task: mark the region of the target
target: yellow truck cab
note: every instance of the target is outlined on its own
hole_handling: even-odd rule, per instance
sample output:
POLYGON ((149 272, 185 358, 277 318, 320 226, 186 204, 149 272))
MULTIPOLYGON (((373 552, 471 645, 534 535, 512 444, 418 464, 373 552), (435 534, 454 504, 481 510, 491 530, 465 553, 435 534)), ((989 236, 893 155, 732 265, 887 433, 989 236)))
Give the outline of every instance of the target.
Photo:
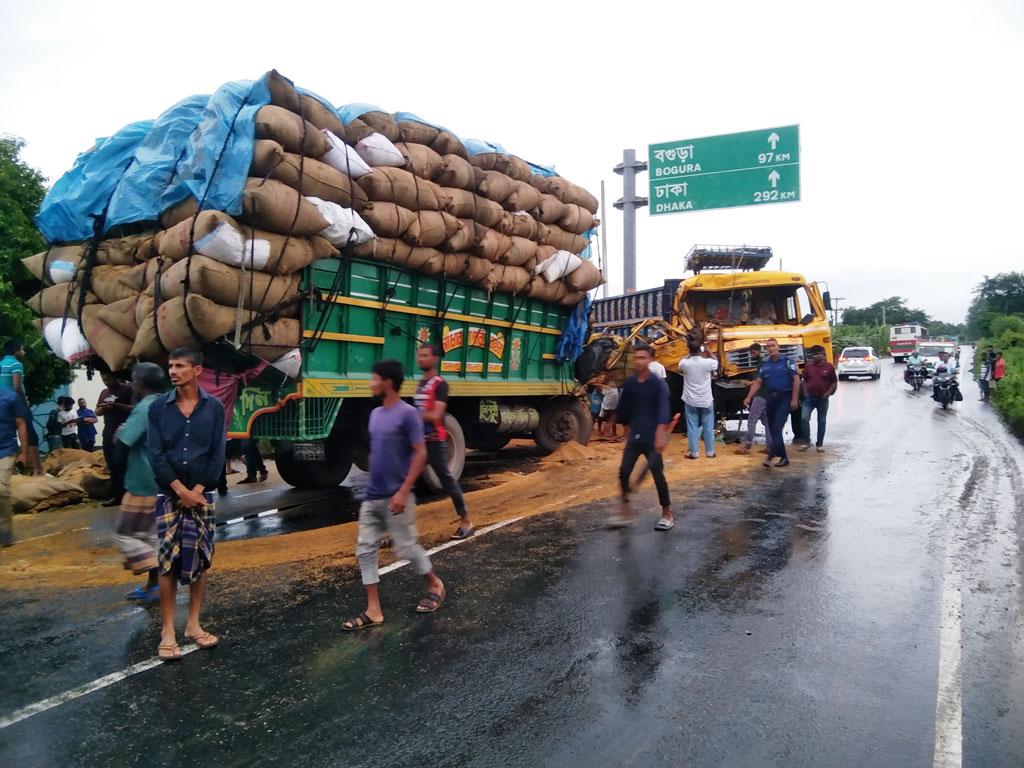
MULTIPOLYGON (((755 341, 763 345, 771 337, 778 341, 782 355, 791 358, 801 369, 813 346, 822 346, 829 363, 833 360, 830 326, 827 311, 831 309, 829 293, 797 273, 764 269, 772 255, 771 247, 725 246, 694 246, 686 258, 686 268, 695 274, 679 283, 673 306, 673 324, 686 329, 701 329, 706 349, 719 361, 719 377, 715 384, 716 409, 725 417, 740 410, 747 388, 745 382, 756 375, 756 366, 752 363, 749 348, 755 341)), ((660 360, 671 371, 679 364, 677 360, 660 360)))

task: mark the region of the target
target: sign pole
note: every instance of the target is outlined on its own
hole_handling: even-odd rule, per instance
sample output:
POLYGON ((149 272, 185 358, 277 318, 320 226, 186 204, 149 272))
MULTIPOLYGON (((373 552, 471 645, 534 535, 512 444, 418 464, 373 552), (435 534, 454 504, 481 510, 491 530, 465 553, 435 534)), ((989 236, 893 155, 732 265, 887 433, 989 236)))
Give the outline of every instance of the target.
MULTIPOLYGON (((607 298, 608 292, 608 285, 610 281, 610 269, 607 246, 607 229, 602 220, 600 245, 601 253, 601 267, 605 281, 602 287, 603 297, 607 298)), ((601 195, 600 204, 600 210, 602 219, 607 216, 607 209, 605 197, 605 182, 602 178, 600 190, 601 195)))
POLYGON ((636 197, 636 174, 647 170, 648 166, 647 161, 637 161, 634 149, 625 149, 623 153, 623 162, 613 168, 614 172, 623 176, 623 197, 614 203, 615 208, 623 211, 623 236, 624 240, 623 255, 624 262, 623 287, 624 293, 636 292, 636 209, 648 205, 648 197, 636 197))

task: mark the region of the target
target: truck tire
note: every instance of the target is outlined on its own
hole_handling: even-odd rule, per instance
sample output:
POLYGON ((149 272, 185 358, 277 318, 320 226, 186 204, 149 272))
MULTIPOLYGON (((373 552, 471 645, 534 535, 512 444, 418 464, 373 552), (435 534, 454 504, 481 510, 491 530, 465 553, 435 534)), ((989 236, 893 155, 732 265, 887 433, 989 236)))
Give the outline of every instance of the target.
MULTIPOLYGON (((447 441, 448 453, 448 471, 456 481, 460 478, 464 470, 466 455, 466 442, 464 433, 461 426, 456 418, 450 414, 445 414, 444 425, 448 435, 447 441)), ((433 492, 437 493, 443 490, 441 483, 435 472, 427 465, 422 476, 422 480, 433 492)))
POLYGON ((573 440, 584 445, 588 444, 592 430, 592 422, 588 410, 576 398, 560 398, 549 403, 542 411, 539 424, 533 435, 536 444, 543 454, 550 454, 563 444, 573 440))
POLYGON ((321 461, 300 461, 295 459, 292 451, 276 453, 275 464, 282 478, 291 486, 302 489, 324 489, 338 486, 348 475, 352 465, 351 458, 345 455, 321 461))

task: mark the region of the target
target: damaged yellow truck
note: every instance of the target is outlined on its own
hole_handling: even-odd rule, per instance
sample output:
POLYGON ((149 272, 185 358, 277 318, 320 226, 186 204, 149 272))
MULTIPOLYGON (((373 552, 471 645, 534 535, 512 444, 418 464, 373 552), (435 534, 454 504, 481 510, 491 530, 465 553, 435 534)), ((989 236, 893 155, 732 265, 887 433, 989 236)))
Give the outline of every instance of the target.
POLYGON ((684 279, 666 281, 663 287, 595 301, 591 314, 592 335, 586 352, 577 365, 577 375, 582 381, 615 383, 629 373, 633 343, 642 340, 652 345, 656 359, 669 371, 669 385, 677 411, 682 388, 677 363, 688 354, 687 340, 697 340, 719 361, 719 374, 713 385, 718 418, 731 418, 740 414, 748 383, 757 373, 748 348, 754 343, 776 338, 783 355, 793 360, 801 369, 813 346, 823 346, 827 359, 832 362, 831 330, 827 313, 832 308, 827 285, 808 281, 801 274, 764 269, 772 257, 771 248, 743 246, 695 246, 686 257, 686 269, 694 274, 684 279))

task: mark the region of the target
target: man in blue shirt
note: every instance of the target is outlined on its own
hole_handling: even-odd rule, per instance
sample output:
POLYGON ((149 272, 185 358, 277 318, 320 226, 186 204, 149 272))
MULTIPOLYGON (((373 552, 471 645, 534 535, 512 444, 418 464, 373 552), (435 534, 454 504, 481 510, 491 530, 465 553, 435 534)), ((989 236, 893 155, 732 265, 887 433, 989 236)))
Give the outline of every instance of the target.
POLYGON ((26 459, 26 449, 28 445, 27 422, 31 416, 23 400, 10 389, 0 389, 0 546, 6 547, 13 545, 13 508, 11 502, 11 479, 16 462, 19 457, 19 441, 21 446, 20 457, 24 463, 26 459))
POLYGON ((216 488, 224 468, 225 454, 225 416, 223 404, 197 386, 203 360, 201 351, 179 348, 170 353, 168 367, 174 390, 157 398, 149 408, 146 439, 148 457, 159 489, 156 508, 160 597, 163 625, 158 657, 168 661, 181 659, 181 652, 176 641, 174 622, 176 581, 190 587, 189 611, 184 635, 201 648, 213 648, 219 643, 218 638, 202 629, 199 622, 208 568, 212 565, 215 524, 214 495, 206 489, 216 488))
POLYGON ((83 450, 90 451, 94 451, 97 433, 95 425, 98 419, 94 411, 88 408, 85 398, 79 398, 77 414, 78 420, 78 427, 77 427, 79 442, 83 450))
POLYGON ((20 397, 29 413, 26 424, 28 444, 23 444, 26 458, 25 465, 31 468, 33 475, 39 477, 45 474, 39 455, 38 437, 28 404, 28 400, 25 388, 23 360, 25 356, 24 343, 19 339, 11 339, 5 343, 3 351, 4 356, 0 360, 0 390, 10 390, 20 397))
POLYGON ((666 531, 674 527, 674 522, 668 486, 664 475, 663 451, 668 445, 669 425, 672 420, 668 388, 665 382, 649 370, 653 355, 650 346, 640 344, 634 350, 635 375, 629 377, 623 385, 617 408, 605 424, 605 435, 612 435, 618 421, 628 424, 629 428, 619 472, 621 495, 619 514, 608 521, 609 527, 622 527, 633 523, 637 516, 630 507, 629 498, 631 473, 640 456, 644 456, 655 482, 662 514, 655 527, 658 531, 666 531))
POLYGON ((427 613, 440 609, 446 596, 445 585, 435 574, 428 556, 419 542, 415 521, 415 500, 411 490, 427 463, 423 420, 417 408, 401 400, 399 394, 404 378, 402 366, 397 360, 382 360, 372 366, 371 390, 383 403, 371 412, 369 424, 371 446, 369 480, 360 510, 356 553, 368 604, 364 612, 343 622, 342 628, 348 632, 381 625, 384 619, 380 602, 378 560, 380 540, 386 533, 390 534, 394 550, 399 557, 410 561, 418 574, 426 578, 427 593, 416 606, 416 612, 427 613))
POLYGON ((744 406, 749 407, 752 400, 764 389, 769 429, 769 452, 762 465, 770 468, 772 457, 779 457, 775 467, 784 467, 789 465, 783 434, 788 415, 797 409, 800 383, 798 369, 792 361, 781 356, 777 339, 769 339, 765 346, 770 358, 762 363, 758 377, 744 401, 744 406))

